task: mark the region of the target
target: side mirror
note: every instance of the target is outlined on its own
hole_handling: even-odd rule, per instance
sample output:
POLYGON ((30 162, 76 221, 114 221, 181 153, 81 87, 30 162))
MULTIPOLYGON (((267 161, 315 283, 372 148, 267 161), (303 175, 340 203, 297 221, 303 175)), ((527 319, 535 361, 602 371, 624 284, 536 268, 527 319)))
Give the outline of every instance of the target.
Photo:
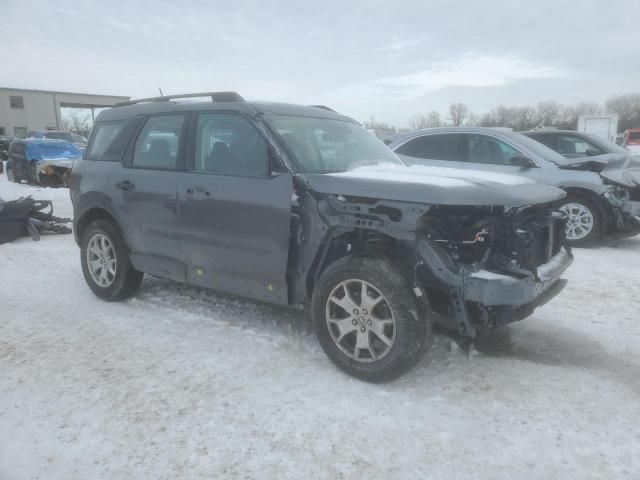
POLYGON ((587 156, 592 156, 601 155, 602 153, 600 150, 592 148, 587 148, 586 152, 585 152, 587 156))
POLYGON ((535 167, 536 165, 532 160, 527 157, 519 155, 514 156, 510 157, 510 162, 512 166, 516 166, 525 169, 527 169, 535 167))

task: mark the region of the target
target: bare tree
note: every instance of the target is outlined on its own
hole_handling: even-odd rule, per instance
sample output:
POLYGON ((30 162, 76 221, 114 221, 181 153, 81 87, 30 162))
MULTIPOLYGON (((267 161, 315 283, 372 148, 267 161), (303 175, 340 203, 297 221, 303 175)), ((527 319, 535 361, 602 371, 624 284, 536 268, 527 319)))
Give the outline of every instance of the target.
POLYGON ((555 125, 556 121, 561 110, 561 105, 555 101, 551 100, 549 101, 539 102, 536 109, 537 116, 536 121, 537 124, 540 125, 550 126, 555 125))
POLYGON ((67 112, 65 116, 62 120, 62 125, 64 130, 70 132, 75 133, 79 135, 87 136, 90 130, 89 119, 89 113, 83 112, 76 110, 72 110, 69 112, 67 112))
POLYGON ((622 95, 610 97, 606 103, 606 109, 608 113, 617 113, 619 116, 619 131, 623 131, 630 128, 636 128, 640 127, 640 94, 636 93, 631 93, 622 95))
POLYGON ((524 106, 515 108, 513 112, 513 119, 511 127, 517 131, 521 131, 528 130, 536 126, 536 112, 532 107, 528 106, 524 106))
POLYGON ((366 129, 372 130, 375 135, 380 139, 384 139, 389 136, 397 133, 397 129, 393 126, 386 123, 376 121, 374 116, 372 114, 369 121, 364 121, 363 124, 366 129))
POLYGON ((409 124, 411 128, 412 129, 417 130, 415 129, 420 129, 427 128, 427 118, 425 115, 421 114, 416 114, 409 119, 409 124))
POLYGON ((422 114, 416 114, 410 119, 409 124, 411 129, 415 129, 432 128, 441 126, 442 124, 439 112, 435 111, 429 111, 426 115, 422 114))
POLYGON ((470 127, 474 127, 479 125, 481 121, 481 119, 479 115, 473 112, 469 112, 465 125, 465 126, 470 127))
POLYGON ((462 125, 469 112, 467 106, 461 103, 452 103, 449 108, 449 112, 452 124, 457 127, 462 125))
POLYGON ((487 114, 484 115, 480 123, 480 126, 487 127, 506 127, 511 125, 512 119, 512 109, 509 108, 502 105, 498 105, 487 114))

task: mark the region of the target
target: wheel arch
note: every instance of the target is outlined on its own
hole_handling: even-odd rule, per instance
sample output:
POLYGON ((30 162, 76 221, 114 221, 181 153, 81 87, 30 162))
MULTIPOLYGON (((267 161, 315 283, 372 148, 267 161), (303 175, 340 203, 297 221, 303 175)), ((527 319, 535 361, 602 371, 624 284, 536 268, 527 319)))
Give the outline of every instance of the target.
MULTIPOLYGON (((380 232, 366 231, 362 229, 355 229, 351 231, 338 233, 329 231, 322 245, 318 250, 310 269, 307 273, 305 284, 307 296, 311 298, 316 284, 323 272, 330 266, 336 262, 347 257, 374 258, 384 258, 402 269, 406 274, 410 275, 410 267, 407 262, 403 262, 403 253, 410 251, 410 247, 404 244, 398 239, 380 232), (364 235, 368 238, 363 239, 364 235)), ((408 256, 404 255, 405 261, 408 256)))
POLYGON ((89 224, 96 220, 105 219, 113 223, 116 227, 120 229, 119 225, 115 218, 104 208, 97 205, 86 210, 77 218, 74 229, 76 241, 78 244, 89 224))

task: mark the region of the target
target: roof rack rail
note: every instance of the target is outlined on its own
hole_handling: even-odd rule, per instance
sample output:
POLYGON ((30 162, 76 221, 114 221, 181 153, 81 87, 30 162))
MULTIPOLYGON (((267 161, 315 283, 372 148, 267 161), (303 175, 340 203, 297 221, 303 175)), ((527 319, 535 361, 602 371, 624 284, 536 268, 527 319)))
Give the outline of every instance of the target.
POLYGON ((170 101, 168 100, 187 98, 210 97, 212 102, 244 102, 245 100, 238 93, 231 91, 226 91, 224 92, 209 92, 186 94, 169 95, 157 97, 144 98, 135 100, 131 100, 114 104, 113 107, 117 107, 133 105, 138 103, 157 102, 170 101))
POLYGON ((329 111, 336 113, 337 113, 335 110, 327 106, 321 105, 310 105, 311 107, 316 108, 317 108, 329 111))

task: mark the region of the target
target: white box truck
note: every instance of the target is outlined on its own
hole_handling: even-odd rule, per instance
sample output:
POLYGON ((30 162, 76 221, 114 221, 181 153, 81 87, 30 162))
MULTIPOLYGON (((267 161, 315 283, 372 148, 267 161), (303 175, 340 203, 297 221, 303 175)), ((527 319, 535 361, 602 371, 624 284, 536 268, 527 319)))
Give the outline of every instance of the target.
POLYGON ((588 133, 604 138, 615 143, 616 139, 619 118, 619 114, 604 114, 600 115, 580 115, 578 119, 577 131, 588 133))

